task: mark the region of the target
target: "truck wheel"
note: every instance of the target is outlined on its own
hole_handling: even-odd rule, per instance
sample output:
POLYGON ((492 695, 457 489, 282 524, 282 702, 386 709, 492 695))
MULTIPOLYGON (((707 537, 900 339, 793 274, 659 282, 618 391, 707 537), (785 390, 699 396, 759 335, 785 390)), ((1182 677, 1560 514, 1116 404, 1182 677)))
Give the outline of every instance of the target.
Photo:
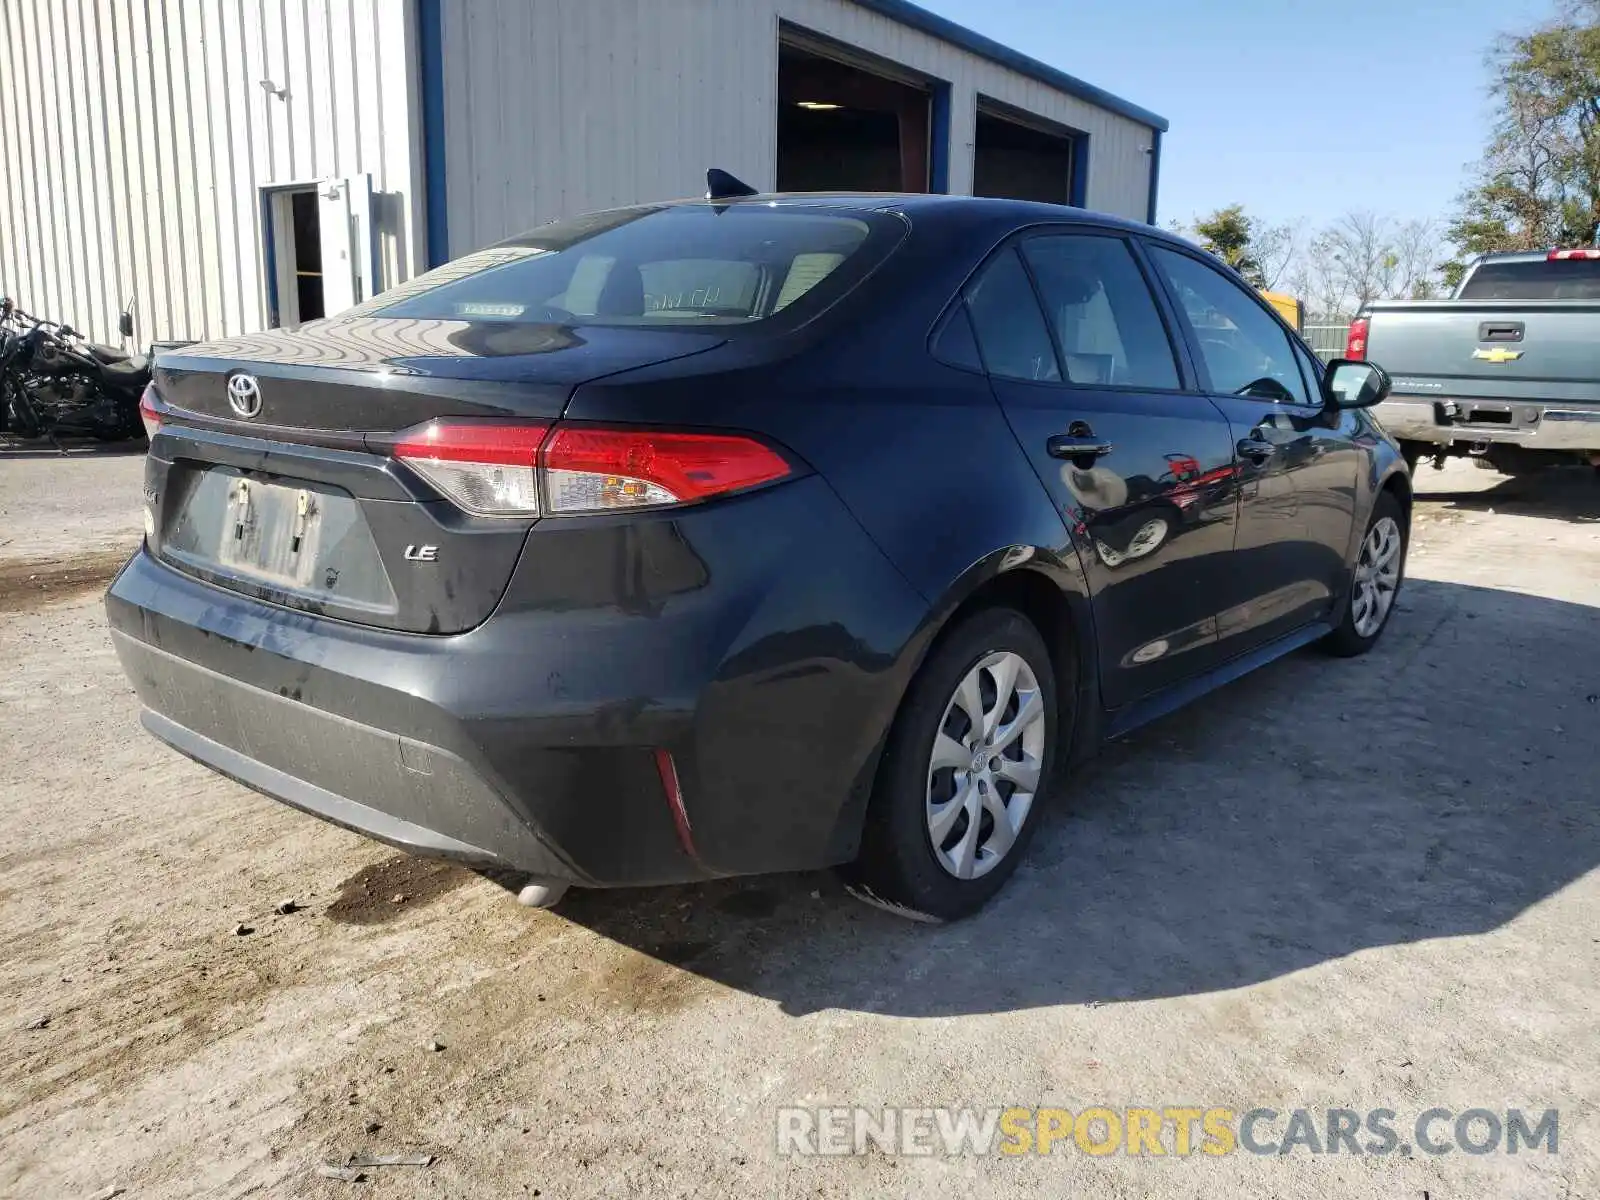
POLYGON ((1385 490, 1378 498, 1360 547, 1345 601, 1343 616, 1333 632, 1323 639, 1323 648, 1338 656, 1353 657, 1366 653, 1378 640, 1392 615, 1403 580, 1408 538, 1408 516, 1393 493, 1385 490))
POLYGON ((945 921, 972 915, 999 891, 1022 857, 1038 823, 1038 813, 1046 797, 1058 742, 1057 683, 1046 644, 1030 621, 1012 608, 992 608, 969 616, 943 636, 911 684, 892 729, 870 805, 859 859, 843 871, 847 885, 859 898, 916 920, 945 921))

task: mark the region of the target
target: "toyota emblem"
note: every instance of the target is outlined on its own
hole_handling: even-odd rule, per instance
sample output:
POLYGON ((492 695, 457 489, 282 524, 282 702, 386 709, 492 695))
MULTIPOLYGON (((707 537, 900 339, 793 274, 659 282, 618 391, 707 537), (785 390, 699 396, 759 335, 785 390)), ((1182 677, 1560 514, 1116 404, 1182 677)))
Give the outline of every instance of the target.
POLYGON ((262 399, 260 386, 256 378, 248 374, 240 373, 230 377, 227 382, 228 403, 233 412, 243 418, 253 418, 259 414, 262 406, 262 399))

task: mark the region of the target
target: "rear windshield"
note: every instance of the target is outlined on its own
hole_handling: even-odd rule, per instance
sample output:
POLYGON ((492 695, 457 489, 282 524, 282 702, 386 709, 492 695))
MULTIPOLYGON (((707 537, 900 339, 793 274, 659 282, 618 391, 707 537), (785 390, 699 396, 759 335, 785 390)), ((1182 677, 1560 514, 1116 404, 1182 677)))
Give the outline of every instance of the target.
POLYGON ((745 204, 629 208, 558 222, 445 265, 370 301, 357 311, 363 315, 450 320, 689 328, 756 324, 776 318, 798 325, 847 293, 897 245, 906 228, 900 219, 883 214, 745 204))
POLYGON ((1594 259, 1550 260, 1489 262, 1481 265, 1468 278, 1459 296, 1462 300, 1600 300, 1600 260, 1594 259))

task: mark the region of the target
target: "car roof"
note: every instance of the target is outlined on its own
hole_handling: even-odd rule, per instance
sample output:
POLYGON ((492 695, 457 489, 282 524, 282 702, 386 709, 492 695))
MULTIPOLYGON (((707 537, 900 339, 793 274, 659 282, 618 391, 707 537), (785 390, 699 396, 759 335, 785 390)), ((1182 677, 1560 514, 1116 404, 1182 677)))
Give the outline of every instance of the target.
POLYGON ((965 217, 982 224, 1009 219, 1019 226, 1054 221, 1088 223, 1183 244, 1183 240, 1154 226, 1101 212, 1045 202, 936 193, 880 193, 845 191, 769 193, 722 199, 693 198, 670 202, 682 206, 764 205, 774 207, 821 207, 868 212, 899 212, 912 219, 933 215, 956 222, 965 217))

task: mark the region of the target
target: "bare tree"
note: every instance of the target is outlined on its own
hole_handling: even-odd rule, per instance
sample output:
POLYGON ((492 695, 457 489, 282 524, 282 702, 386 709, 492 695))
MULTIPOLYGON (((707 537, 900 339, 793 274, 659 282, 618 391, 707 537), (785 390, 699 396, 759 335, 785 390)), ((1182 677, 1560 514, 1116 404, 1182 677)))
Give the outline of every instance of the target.
POLYGON ((1439 293, 1442 232, 1438 222, 1428 217, 1404 221, 1366 211, 1355 211, 1336 219, 1313 237, 1295 267, 1290 279, 1320 317, 1343 319, 1375 299, 1427 299, 1439 293))
POLYGON ((1439 292, 1439 265, 1444 255, 1440 225, 1435 219, 1419 218, 1398 224, 1393 230, 1392 251, 1395 261, 1392 283, 1386 294, 1396 298, 1421 300, 1432 299, 1439 292))
POLYGON ((1322 236, 1318 235, 1310 243, 1288 277, 1288 286, 1306 305, 1310 322, 1347 320, 1351 310, 1342 268, 1328 250, 1322 236))
POLYGON ((1276 224, 1259 224, 1254 231, 1253 252, 1264 287, 1268 290, 1277 290, 1279 284, 1291 278, 1291 269, 1300 253, 1304 239, 1304 220, 1298 220, 1292 223, 1276 224))
POLYGON ((1319 235, 1313 247, 1313 255, 1327 262, 1329 272, 1340 285, 1346 297, 1356 310, 1387 294, 1393 286, 1395 265, 1388 220, 1370 211, 1352 211, 1337 219, 1319 235))

